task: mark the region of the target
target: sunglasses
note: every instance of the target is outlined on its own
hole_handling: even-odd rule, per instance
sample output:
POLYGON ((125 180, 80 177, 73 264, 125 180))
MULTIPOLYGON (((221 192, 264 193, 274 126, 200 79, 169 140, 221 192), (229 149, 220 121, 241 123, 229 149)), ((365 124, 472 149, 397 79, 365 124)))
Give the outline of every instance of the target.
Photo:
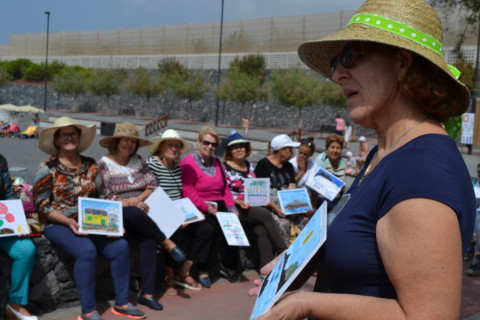
POLYGON ((357 58, 362 56, 365 54, 363 46, 362 47, 362 52, 360 53, 356 52, 351 46, 347 44, 338 56, 333 58, 330 64, 330 75, 332 78, 335 71, 339 64, 346 68, 351 68, 355 62, 357 58))
POLYGON ((70 138, 71 139, 75 139, 79 138, 80 134, 77 132, 72 132, 70 133, 62 133, 57 135, 59 138, 65 140, 70 138))
POLYGON ((216 142, 212 142, 204 140, 201 141, 201 142, 204 146, 208 146, 210 145, 214 148, 218 147, 219 144, 216 142))
POLYGON ((313 146, 313 142, 307 139, 301 139, 300 141, 301 145, 304 145, 309 147, 313 146))

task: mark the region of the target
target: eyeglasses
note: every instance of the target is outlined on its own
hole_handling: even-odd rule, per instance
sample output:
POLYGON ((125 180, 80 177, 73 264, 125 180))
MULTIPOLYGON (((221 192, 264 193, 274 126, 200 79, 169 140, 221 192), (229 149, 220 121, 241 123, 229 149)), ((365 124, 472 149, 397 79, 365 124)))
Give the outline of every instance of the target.
POLYGON ((219 144, 216 142, 211 142, 206 140, 202 140, 201 142, 204 146, 208 146, 210 145, 214 148, 218 147, 219 144))
POLYGON ((71 139, 75 139, 79 138, 80 134, 77 132, 73 132, 69 133, 64 133, 58 134, 58 137, 61 139, 65 140, 69 138, 71 139))
POLYGON ((362 48, 362 52, 361 53, 357 53, 350 45, 346 45, 338 56, 333 58, 330 64, 330 76, 333 77, 333 75, 339 63, 344 67, 347 68, 351 68, 355 62, 358 57, 362 56, 366 53, 364 52, 363 51, 363 45, 362 48))

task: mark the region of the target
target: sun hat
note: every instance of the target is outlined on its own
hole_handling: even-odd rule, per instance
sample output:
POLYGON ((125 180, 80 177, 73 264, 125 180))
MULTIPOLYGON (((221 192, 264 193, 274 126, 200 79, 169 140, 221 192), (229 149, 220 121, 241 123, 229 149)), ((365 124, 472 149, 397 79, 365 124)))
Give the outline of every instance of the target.
POLYGON ((249 141, 244 139, 242 135, 237 132, 234 132, 228 137, 227 142, 227 147, 238 144, 250 144, 250 142, 249 141))
POLYGON ((360 136, 358 140, 360 142, 366 142, 366 138, 364 136, 360 136))
POLYGON ((282 134, 274 137, 271 142, 271 147, 273 151, 279 150, 286 147, 299 147, 300 143, 301 142, 293 142, 291 138, 287 135, 286 134, 282 134))
POLYGON ((64 116, 57 119, 54 123, 52 127, 42 130, 39 136, 39 148, 47 154, 54 155, 58 153, 58 149, 54 146, 54 135, 56 131, 64 127, 74 126, 80 130, 81 132, 80 140, 78 148, 78 152, 80 153, 86 150, 90 146, 94 139, 96 134, 96 126, 92 125, 86 126, 75 123, 74 119, 64 116))
POLYGON ((113 140, 124 138, 132 138, 138 140, 138 146, 141 147, 146 146, 151 144, 150 140, 143 139, 139 137, 139 133, 138 128, 134 125, 130 123, 117 123, 114 132, 113 136, 108 137, 104 138, 99 141, 100 146, 105 147, 103 148, 108 148, 110 144, 113 140))
POLYGON ((452 115, 459 115, 467 109, 470 103, 470 94, 468 88, 458 80, 459 71, 445 62, 443 55, 443 32, 441 20, 433 7, 424 0, 367 0, 357 11, 345 28, 322 39, 306 42, 299 46, 298 53, 301 60, 308 66, 330 79, 330 65, 332 58, 339 54, 341 46, 347 41, 351 42, 356 41, 368 42, 388 45, 406 49, 426 59, 430 69, 438 70, 453 91, 459 92, 459 99, 458 110, 452 110, 452 115))
POLYGON ((157 154, 160 147, 162 143, 163 142, 167 140, 176 140, 181 142, 183 146, 181 150, 181 154, 187 153, 188 152, 194 148, 193 144, 180 137, 180 136, 176 130, 172 129, 168 129, 160 136, 155 137, 150 140, 151 144, 148 147, 148 151, 153 155, 157 154))
POLYGON ((350 151, 347 151, 346 154, 347 157, 352 157, 353 155, 354 154, 350 151))

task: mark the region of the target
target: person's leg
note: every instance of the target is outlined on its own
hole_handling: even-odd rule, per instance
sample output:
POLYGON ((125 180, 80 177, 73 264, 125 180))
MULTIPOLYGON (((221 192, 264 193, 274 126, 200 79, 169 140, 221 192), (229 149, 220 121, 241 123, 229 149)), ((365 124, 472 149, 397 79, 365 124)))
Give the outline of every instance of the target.
POLYGON ((247 217, 247 223, 252 224, 259 224, 263 225, 271 242, 271 246, 272 246, 275 254, 283 252, 287 247, 285 240, 282 237, 282 233, 279 227, 279 225, 275 220, 271 212, 267 209, 263 207, 252 207, 248 210, 250 211, 247 217))
POLYGON ((127 241, 123 238, 113 238, 102 236, 91 236, 93 242, 99 253, 110 261, 110 268, 114 285, 115 299, 115 306, 123 306, 129 303, 130 277, 130 271, 129 250, 127 241))
MULTIPOLYGON (((87 314, 97 309, 95 297, 95 281, 97 265, 97 251, 94 244, 89 236, 76 236, 67 226, 63 225, 54 224, 45 229, 44 234, 46 238, 61 249, 68 255, 75 259, 73 273, 78 292, 83 314, 87 314)), ((128 254, 128 246, 127 251, 128 254)))
POLYGON ((178 248, 174 242, 167 238, 154 221, 142 210, 137 207, 132 206, 128 207, 123 207, 123 215, 124 223, 123 223, 127 233, 136 232, 141 233, 143 237, 148 238, 154 239, 158 244, 162 245, 176 261, 183 261, 184 257, 184 253, 178 248))
POLYGON ((12 259, 11 280, 11 289, 9 293, 9 302, 21 305, 27 305, 28 303, 29 281, 33 270, 35 258, 36 248, 32 241, 27 238, 9 237, 0 238, 0 248, 12 259))

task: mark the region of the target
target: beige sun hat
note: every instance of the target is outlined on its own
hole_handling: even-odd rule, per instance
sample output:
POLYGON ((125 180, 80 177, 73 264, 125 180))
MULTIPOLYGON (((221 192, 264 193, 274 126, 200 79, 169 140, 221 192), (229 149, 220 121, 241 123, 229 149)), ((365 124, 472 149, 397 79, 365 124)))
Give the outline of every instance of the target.
POLYGON ((54 135, 56 131, 64 127, 74 126, 80 130, 81 132, 80 140, 78 148, 78 152, 80 153, 86 150, 90 146, 94 139, 96 134, 96 126, 94 125, 85 126, 75 123, 74 119, 65 116, 57 119, 54 123, 52 127, 42 130, 39 136, 39 148, 47 154, 54 155, 58 153, 58 149, 54 146, 54 135))
POLYGON ((463 113, 468 107, 470 103, 470 94, 468 88, 458 80, 459 71, 449 67, 443 58, 443 32, 441 20, 433 7, 424 0, 367 0, 358 10, 344 29, 318 40, 306 42, 299 46, 298 53, 301 60, 308 66, 330 79, 330 64, 333 58, 338 55, 342 44, 346 41, 363 41, 384 44, 406 49, 423 57, 429 62, 432 69, 441 70, 445 81, 450 84, 452 91, 458 92, 459 102, 457 110, 452 110, 451 116, 463 113))
POLYGON ((138 128, 134 125, 130 123, 120 123, 116 124, 113 136, 108 137, 104 138, 99 141, 100 146, 105 147, 103 148, 108 148, 110 144, 113 140, 124 138, 132 138, 138 140, 138 146, 141 147, 147 146, 151 144, 150 141, 139 137, 139 133, 138 128))
POLYGON ((167 140, 176 140, 181 142, 183 146, 182 151, 181 149, 181 154, 184 154, 190 151, 194 148, 193 144, 180 137, 180 136, 176 130, 172 129, 167 129, 161 136, 155 137, 150 140, 152 144, 148 146, 148 151, 153 155, 157 154, 162 143, 163 142, 167 140))

